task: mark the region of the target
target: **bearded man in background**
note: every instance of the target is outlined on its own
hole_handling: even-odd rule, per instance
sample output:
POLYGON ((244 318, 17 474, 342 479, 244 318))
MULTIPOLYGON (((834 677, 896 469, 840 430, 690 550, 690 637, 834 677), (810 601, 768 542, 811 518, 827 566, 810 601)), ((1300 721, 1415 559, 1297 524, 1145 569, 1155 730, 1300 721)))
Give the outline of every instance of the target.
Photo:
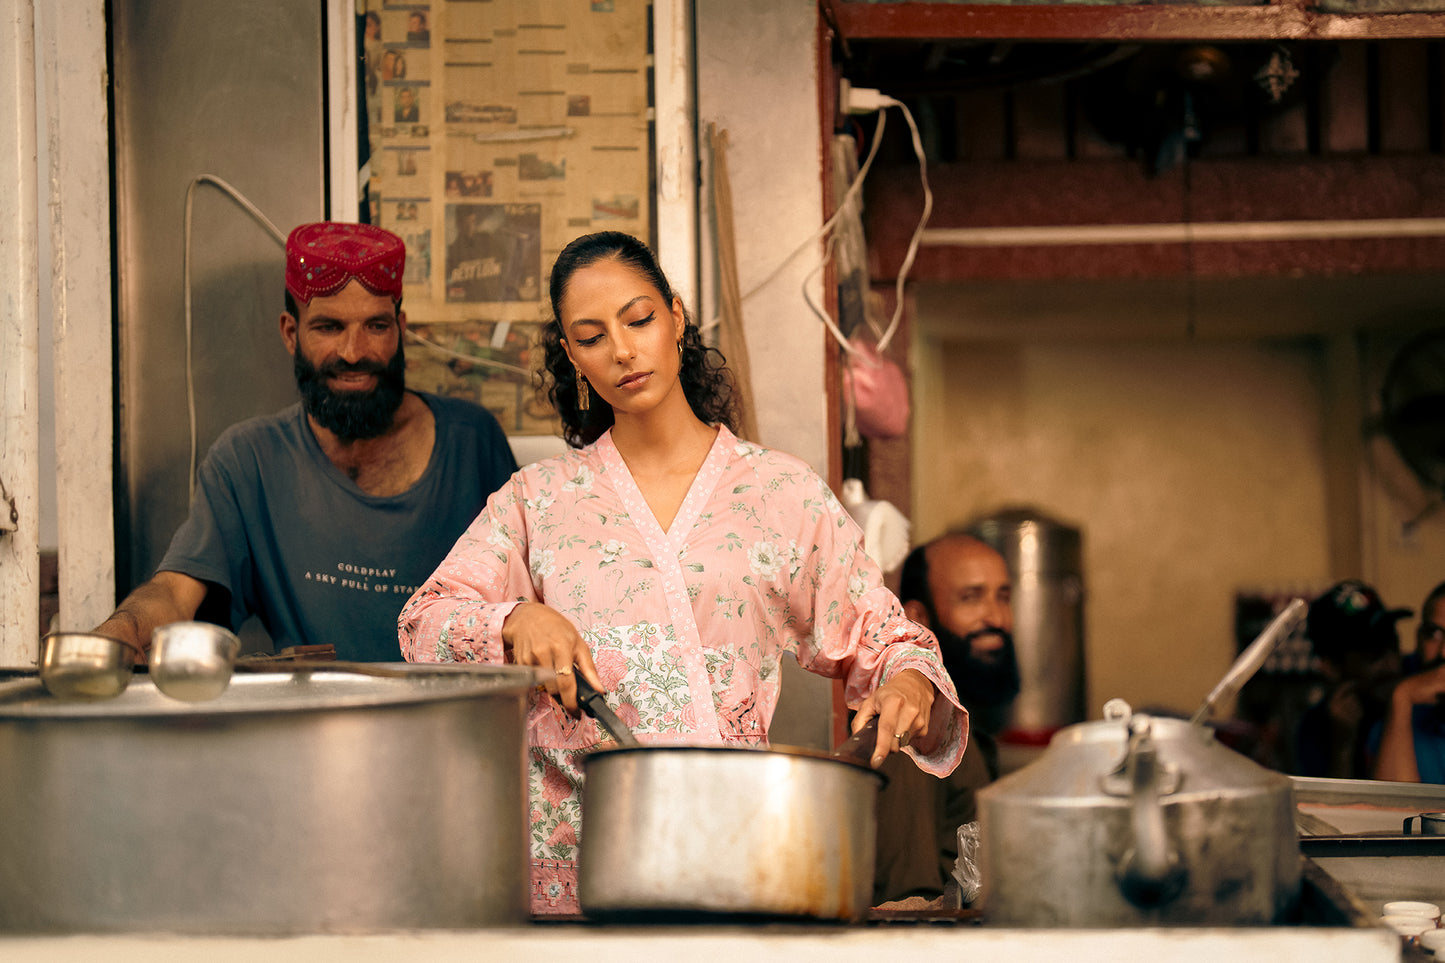
POLYGON ((899 594, 908 618, 931 629, 939 643, 946 668, 970 717, 969 743, 962 762, 951 776, 942 780, 917 770, 902 753, 881 769, 890 780, 879 795, 877 860, 873 904, 918 897, 933 901, 947 892, 958 852, 958 828, 976 818, 976 791, 999 776, 996 733, 1002 729, 1021 684, 1013 640, 1012 583, 1003 555, 984 542, 968 534, 949 533, 913 550, 903 564, 899 594))

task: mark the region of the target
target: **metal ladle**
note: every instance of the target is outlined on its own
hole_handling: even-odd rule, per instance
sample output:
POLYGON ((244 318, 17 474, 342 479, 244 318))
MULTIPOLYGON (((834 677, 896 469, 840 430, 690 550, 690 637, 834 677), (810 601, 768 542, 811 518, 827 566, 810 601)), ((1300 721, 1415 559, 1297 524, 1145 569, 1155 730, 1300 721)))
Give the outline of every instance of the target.
POLYGON ((210 623, 182 622, 159 627, 154 631, 149 673, 158 690, 171 697, 190 702, 211 701, 221 696, 229 686, 233 673, 283 673, 333 672, 384 678, 413 679, 422 674, 447 674, 466 671, 465 664, 447 663, 409 663, 404 666, 316 659, 266 660, 238 659, 239 639, 225 628, 210 623))
POLYGON ((1238 692, 1242 687, 1261 667, 1283 638, 1290 634, 1309 608, 1303 599, 1294 599, 1266 627, 1260 634, 1236 659, 1224 676, 1209 693, 1202 704, 1190 719, 1191 724, 1199 725, 1208 719, 1217 704, 1238 692))

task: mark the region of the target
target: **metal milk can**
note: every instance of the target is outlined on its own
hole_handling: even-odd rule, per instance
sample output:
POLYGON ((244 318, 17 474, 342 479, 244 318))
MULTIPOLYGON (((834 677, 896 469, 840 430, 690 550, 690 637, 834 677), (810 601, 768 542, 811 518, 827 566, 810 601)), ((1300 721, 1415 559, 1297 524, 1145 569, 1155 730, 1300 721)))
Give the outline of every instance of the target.
POLYGON ((1295 807, 1290 780, 1217 743, 1210 728, 1187 721, 1132 713, 1121 699, 1105 705, 1105 720, 1072 725, 1057 733, 1040 759, 979 791, 980 854, 985 916, 991 921, 1008 925, 1097 927, 1170 924, 1267 924, 1287 920, 1297 904, 1300 884, 1300 857, 1294 822, 1295 807))

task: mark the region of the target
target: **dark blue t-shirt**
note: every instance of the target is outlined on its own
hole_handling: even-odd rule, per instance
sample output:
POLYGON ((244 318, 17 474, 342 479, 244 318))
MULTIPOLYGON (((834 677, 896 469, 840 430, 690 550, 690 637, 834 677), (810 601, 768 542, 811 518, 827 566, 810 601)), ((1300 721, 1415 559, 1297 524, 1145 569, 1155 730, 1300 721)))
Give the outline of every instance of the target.
POLYGON ((339 659, 358 661, 401 661, 396 622, 401 606, 434 570, 487 501, 518 467, 503 431, 489 412, 469 402, 418 393, 435 415, 435 440, 429 464, 420 479, 404 493, 386 497, 367 495, 323 454, 299 405, 227 428, 202 462, 189 517, 174 536, 158 570, 182 572, 230 593, 231 629, 257 614, 278 649, 290 645, 333 643, 339 659))

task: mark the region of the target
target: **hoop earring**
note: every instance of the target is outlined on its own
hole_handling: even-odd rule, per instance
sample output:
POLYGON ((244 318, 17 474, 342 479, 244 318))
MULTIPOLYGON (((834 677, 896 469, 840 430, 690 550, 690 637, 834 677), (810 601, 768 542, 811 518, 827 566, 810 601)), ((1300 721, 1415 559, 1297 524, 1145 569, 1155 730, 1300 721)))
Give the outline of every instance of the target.
POLYGON ((578 402, 578 410, 584 412, 588 411, 590 406, 590 394, 588 384, 578 369, 576 372, 576 378, 578 402))

